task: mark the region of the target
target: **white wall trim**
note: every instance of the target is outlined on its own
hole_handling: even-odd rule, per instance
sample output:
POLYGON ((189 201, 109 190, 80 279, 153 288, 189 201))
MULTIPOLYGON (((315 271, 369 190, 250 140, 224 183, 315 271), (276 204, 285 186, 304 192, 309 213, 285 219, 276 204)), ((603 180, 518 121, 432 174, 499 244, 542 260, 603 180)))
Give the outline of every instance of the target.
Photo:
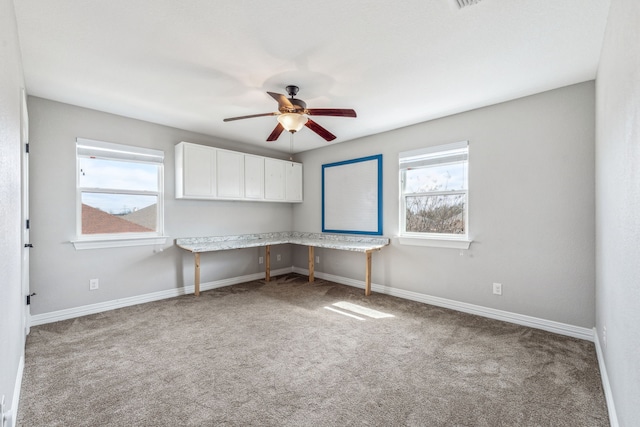
POLYGON ((595 327, 593 332, 596 351, 600 372, 603 388, 607 406, 609 417, 611 427, 619 427, 619 424, 615 407, 614 400, 611 388, 605 363, 599 336, 595 327))
MULTIPOLYGON (((139 304, 190 294, 194 293, 194 285, 141 295, 98 303, 51 312, 34 315, 30 317, 30 326, 35 326, 69 319, 139 304)), ((256 273, 242 276, 209 282, 201 283, 200 290, 204 291, 231 285, 262 279, 265 277, 264 273, 256 273)), ((292 267, 289 267, 271 271, 271 275, 274 276, 292 272, 292 267)))
MULTIPOLYGON (((525 326, 589 341, 594 341, 593 330, 588 328, 581 327, 515 313, 485 307, 481 306, 404 290, 372 283, 371 287, 373 291, 445 308, 525 326)), ((316 271, 314 276, 316 277, 339 283, 364 289, 365 285, 364 281, 346 278, 316 271)), ((293 272, 308 275, 308 270, 294 267, 293 272)))
POLYGON ((168 236, 156 236, 148 237, 111 238, 93 239, 86 238, 84 239, 70 241, 76 250, 97 249, 106 248, 125 247, 151 245, 165 245, 168 238, 168 236))
POLYGON ((24 353, 20 358, 15 381, 14 388, 13 397, 10 410, 0 414, 2 421, 1 425, 8 427, 15 427, 17 422, 18 410, 19 403, 20 399, 20 395, 21 387, 23 377, 25 358, 24 353))
POLYGON ((19 362, 12 402, 11 411, 11 415, 10 426, 15 427, 17 423, 18 411, 20 399, 21 388, 24 370, 25 359, 24 351, 19 362))
POLYGON ((460 239, 428 238, 424 237, 401 235, 403 236, 397 236, 398 243, 402 245, 434 247, 460 249, 468 250, 473 240, 467 239, 460 239))
MULTIPOLYGON (((372 290, 376 292, 433 305, 480 316, 508 322, 590 341, 594 342, 594 330, 586 328, 520 314, 423 294, 372 283, 372 290)), ((183 287, 136 296, 35 315, 30 316, 30 325, 35 326, 102 312, 138 304, 194 293, 194 285, 183 287)), ((262 279, 265 273, 256 273, 248 275, 240 276, 201 284, 201 291, 262 279)), ((365 285, 364 281, 352 279, 316 271, 314 276, 330 281, 364 289, 365 285)), ((295 267, 287 267, 270 272, 272 276, 295 272, 301 274, 308 275, 308 270, 295 267)))

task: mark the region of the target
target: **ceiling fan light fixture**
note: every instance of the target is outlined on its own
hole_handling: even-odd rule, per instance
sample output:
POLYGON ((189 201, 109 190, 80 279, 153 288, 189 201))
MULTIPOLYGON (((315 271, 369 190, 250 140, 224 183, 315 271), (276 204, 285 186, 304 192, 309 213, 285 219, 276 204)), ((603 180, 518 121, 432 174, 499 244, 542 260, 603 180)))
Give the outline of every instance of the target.
POLYGON ((244 119, 268 116, 277 116, 278 123, 266 140, 268 142, 276 141, 286 129, 292 135, 304 126, 328 142, 335 140, 336 136, 307 116, 349 117, 354 118, 358 116, 353 109, 330 108, 315 108, 307 109, 305 102, 294 97, 298 90, 297 86, 289 85, 286 89, 291 97, 289 98, 282 94, 271 92, 267 92, 278 104, 278 112, 257 114, 222 119, 226 122, 244 119))
POLYGON ((282 113, 277 118, 278 122, 289 132, 293 133, 299 131, 307 123, 308 119, 307 115, 296 113, 282 113))

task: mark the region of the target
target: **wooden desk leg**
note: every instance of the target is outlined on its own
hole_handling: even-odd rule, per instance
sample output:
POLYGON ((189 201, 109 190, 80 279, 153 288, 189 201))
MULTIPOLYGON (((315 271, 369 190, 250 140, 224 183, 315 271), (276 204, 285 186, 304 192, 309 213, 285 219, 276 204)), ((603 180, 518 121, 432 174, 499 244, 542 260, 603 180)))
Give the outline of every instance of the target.
POLYGON ((194 292, 195 296, 199 296, 200 292, 200 254, 201 253, 198 252, 194 253, 195 257, 195 269, 194 288, 194 292))
POLYGON ((371 293, 371 268, 372 252, 367 250, 366 255, 366 265, 365 286, 365 296, 369 296, 371 293))
POLYGON ((313 246, 309 246, 308 259, 309 283, 310 281, 310 283, 314 282, 314 248, 313 246))
POLYGON ((265 248, 265 264, 266 262, 265 271, 265 282, 269 282, 270 280, 270 245, 266 245, 265 248))

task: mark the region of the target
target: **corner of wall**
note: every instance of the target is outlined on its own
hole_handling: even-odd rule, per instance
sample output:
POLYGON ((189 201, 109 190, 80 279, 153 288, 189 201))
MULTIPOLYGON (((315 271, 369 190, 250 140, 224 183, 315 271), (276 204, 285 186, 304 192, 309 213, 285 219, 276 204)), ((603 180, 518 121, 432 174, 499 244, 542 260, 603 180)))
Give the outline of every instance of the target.
POLYGON ((619 425, 610 383, 609 382, 607 371, 599 335, 596 328, 594 328, 594 341, 600 373, 603 388, 611 427, 618 427, 619 425))

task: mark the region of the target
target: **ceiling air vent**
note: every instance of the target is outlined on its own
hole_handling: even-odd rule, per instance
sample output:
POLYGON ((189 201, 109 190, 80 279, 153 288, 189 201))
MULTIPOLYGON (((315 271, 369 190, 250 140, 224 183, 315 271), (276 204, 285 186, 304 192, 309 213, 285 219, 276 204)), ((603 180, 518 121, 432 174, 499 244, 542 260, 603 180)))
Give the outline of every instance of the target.
POLYGON ((482 0, 455 0, 455 2, 460 9, 477 4, 477 3, 482 0))

